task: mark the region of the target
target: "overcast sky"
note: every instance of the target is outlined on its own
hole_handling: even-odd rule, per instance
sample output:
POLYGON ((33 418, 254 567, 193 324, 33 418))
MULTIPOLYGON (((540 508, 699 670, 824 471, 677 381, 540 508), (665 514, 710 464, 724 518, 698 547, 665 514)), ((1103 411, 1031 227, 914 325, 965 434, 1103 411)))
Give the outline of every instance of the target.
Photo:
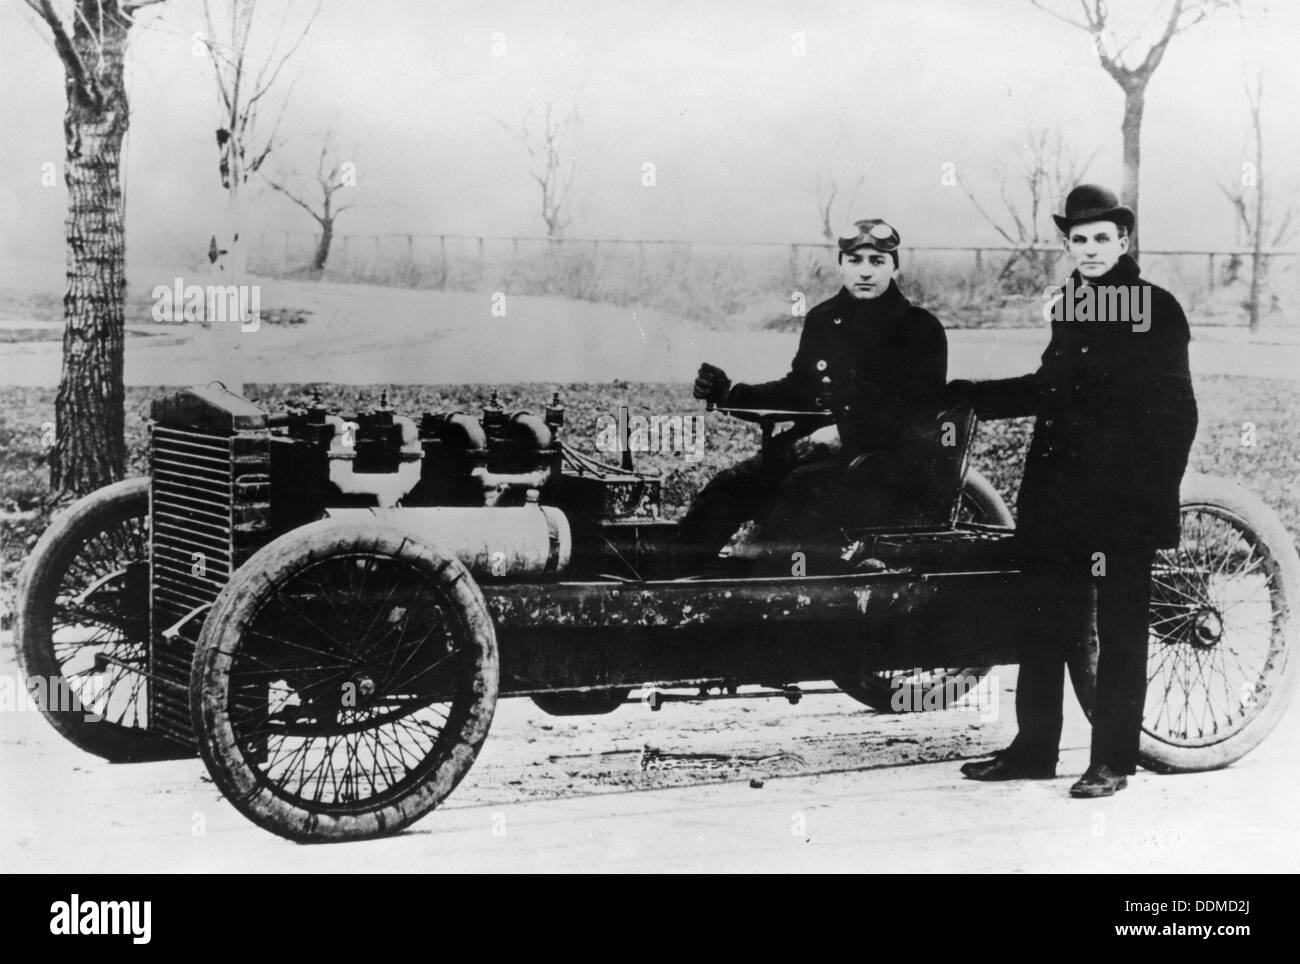
MULTIPOLYGON (((1082 157, 1102 148, 1088 175, 1118 187, 1122 94, 1098 65, 1089 37, 1020 0, 858 0, 854 2, 516 2, 432 3, 419 0, 329 0, 289 73, 298 77, 280 131, 289 141, 267 165, 274 169, 302 162, 323 130, 331 128, 358 170, 352 200, 365 205, 340 219, 341 232, 543 234, 525 155, 493 119, 515 122, 548 99, 579 104, 583 123, 574 144, 578 166, 569 235, 716 240, 805 240, 817 237, 815 177, 835 169, 841 180, 867 179, 854 213, 892 219, 908 242, 973 243, 998 241, 959 189, 941 183, 945 163, 954 164, 995 210, 998 181, 1030 127, 1058 125, 1082 157), (656 186, 641 184, 646 162, 655 164, 656 186)), ((1232 243, 1231 214, 1216 184, 1247 160, 1245 78, 1262 65, 1265 78, 1267 163, 1292 192, 1300 149, 1300 10, 1275 2, 1275 9, 1244 23, 1224 14, 1175 39, 1147 94, 1142 191, 1144 242, 1148 247, 1220 247, 1232 243)), ((129 257, 157 260, 206 247, 220 198, 214 141, 217 102, 207 62, 193 53, 199 0, 170 0, 140 17, 127 62, 133 115, 125 158, 129 257)), ((3 256, 61 258, 65 190, 40 186, 41 164, 62 161, 63 70, 22 0, 0 0, 0 216, 3 256)), ((261 229, 310 229, 314 222, 277 196, 256 203, 261 229)), ((268 38, 280 18, 281 4, 267 0, 257 28, 268 38)))

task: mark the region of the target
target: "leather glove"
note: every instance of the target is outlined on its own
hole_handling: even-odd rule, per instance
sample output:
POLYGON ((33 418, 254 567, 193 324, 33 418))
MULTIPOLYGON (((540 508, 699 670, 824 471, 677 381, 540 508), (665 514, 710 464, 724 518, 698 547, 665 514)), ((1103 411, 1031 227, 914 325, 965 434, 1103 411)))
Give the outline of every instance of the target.
POLYGON ((718 404, 723 403, 730 391, 732 383, 724 371, 717 367, 707 363, 702 363, 694 383, 693 394, 695 398, 718 404))

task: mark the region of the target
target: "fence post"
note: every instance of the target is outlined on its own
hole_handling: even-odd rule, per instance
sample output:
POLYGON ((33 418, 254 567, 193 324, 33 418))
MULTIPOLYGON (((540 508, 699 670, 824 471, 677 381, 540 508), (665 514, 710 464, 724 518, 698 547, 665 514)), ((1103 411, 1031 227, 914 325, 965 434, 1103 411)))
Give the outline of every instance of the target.
POLYGON ((793 242, 790 246, 789 264, 790 280, 790 288, 792 292, 798 289, 799 281, 799 245, 793 242))
POLYGON ((1211 293, 1215 287, 1215 254, 1212 252, 1208 254, 1208 289, 1211 293))
POLYGON ((440 270, 440 289, 445 289, 448 277, 448 269, 446 245, 446 236, 439 234, 440 270))

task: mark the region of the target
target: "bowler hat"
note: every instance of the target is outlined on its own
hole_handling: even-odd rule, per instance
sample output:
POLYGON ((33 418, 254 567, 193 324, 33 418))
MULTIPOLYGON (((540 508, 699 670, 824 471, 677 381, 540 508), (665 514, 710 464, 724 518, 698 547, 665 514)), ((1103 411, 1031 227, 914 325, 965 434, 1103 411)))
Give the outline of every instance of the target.
POLYGON ((1066 199, 1064 216, 1054 214, 1053 218, 1058 228, 1065 234, 1075 224, 1099 221, 1111 221, 1124 226, 1131 231, 1135 223, 1135 214, 1131 208, 1120 204, 1115 194, 1103 186, 1092 184, 1081 184, 1071 190, 1066 199))

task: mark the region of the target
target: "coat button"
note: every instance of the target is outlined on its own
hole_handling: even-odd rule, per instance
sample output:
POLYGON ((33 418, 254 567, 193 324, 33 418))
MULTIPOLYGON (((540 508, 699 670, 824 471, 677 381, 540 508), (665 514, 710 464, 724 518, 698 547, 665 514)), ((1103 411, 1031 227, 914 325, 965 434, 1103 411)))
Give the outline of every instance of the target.
POLYGON ((836 317, 833 322, 835 325, 839 325, 842 323, 842 319, 838 317, 836 317))
POLYGON ((828 368, 826 360, 819 360, 816 364, 816 369, 819 371, 824 371, 828 368))
POLYGON ((1086 346, 1081 347, 1080 351, 1083 353, 1087 353, 1089 350, 1089 346, 1084 345, 1086 346))

